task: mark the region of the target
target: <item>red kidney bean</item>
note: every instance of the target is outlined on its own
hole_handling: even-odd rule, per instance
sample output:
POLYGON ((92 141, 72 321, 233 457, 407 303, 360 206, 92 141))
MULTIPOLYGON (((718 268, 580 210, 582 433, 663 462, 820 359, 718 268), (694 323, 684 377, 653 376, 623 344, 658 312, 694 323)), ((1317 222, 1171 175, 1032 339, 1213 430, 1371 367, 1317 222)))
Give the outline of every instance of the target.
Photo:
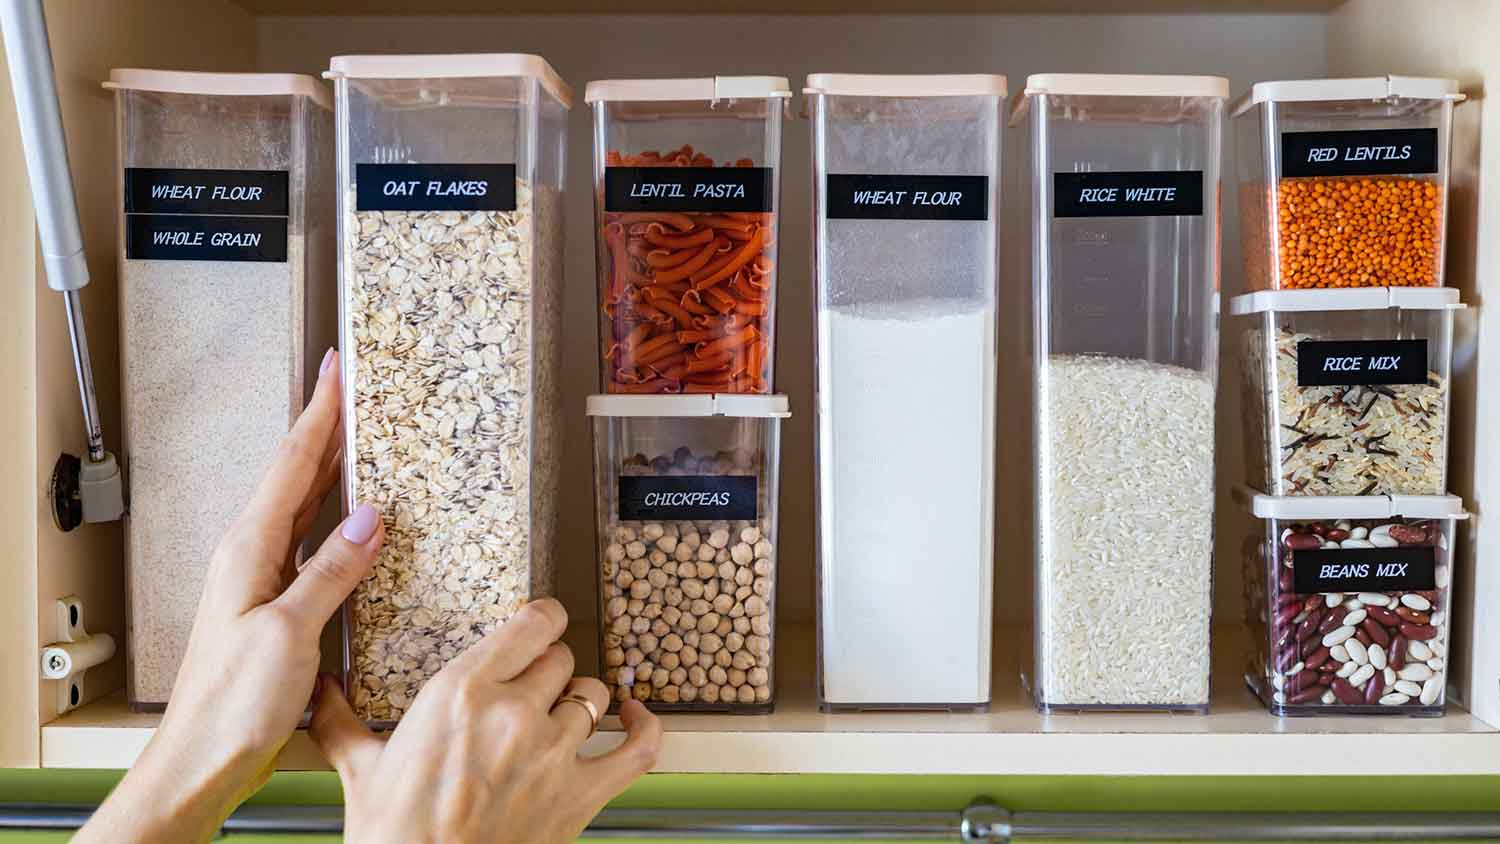
POLYGON ((1394 638, 1388 650, 1388 666, 1397 671, 1404 667, 1407 656, 1407 639, 1398 633, 1394 638))
POLYGON ((1415 593, 1425 598, 1435 606, 1439 603, 1439 590, 1423 590, 1415 593))
POLYGON ((1428 537, 1428 533, 1424 525, 1416 524, 1409 525, 1393 525, 1389 531, 1389 536, 1402 545, 1419 545, 1425 543, 1428 537))
POLYGON ((1367 682, 1363 692, 1363 702, 1367 705, 1374 705, 1378 703, 1383 687, 1383 678, 1379 672, 1367 682))
POLYGON ((1419 640, 1423 641, 1435 638, 1438 634, 1438 629, 1429 625, 1421 625, 1410 623, 1402 623, 1399 628, 1402 634, 1408 639, 1419 640))
POLYGON ((1295 603, 1284 606, 1278 610, 1275 620, 1276 624, 1279 625, 1290 623, 1302 610, 1300 603, 1295 603))
POLYGON ((1330 541, 1339 542, 1349 538, 1350 532, 1343 529, 1334 529, 1326 532, 1324 538, 1330 541))
POLYGON ((1300 655, 1305 659, 1321 648, 1321 637, 1314 636, 1301 643, 1300 655))
POLYGON ((1318 680, 1320 687, 1328 687, 1335 678, 1335 673, 1320 673, 1318 680))
POLYGON ((1312 594, 1302 600, 1303 607, 1307 612, 1311 613, 1315 611, 1320 613, 1324 611, 1326 603, 1321 594, 1312 594))
POLYGON ((1295 604, 1300 605, 1303 603, 1300 596, 1293 593, 1281 593, 1276 603, 1278 612, 1282 609, 1289 605, 1295 604))
POLYGON ((1307 529, 1313 534, 1320 537, 1325 536, 1329 529, 1323 523, 1315 523, 1307 529))
POLYGON ((1430 624, 1430 617, 1428 613, 1415 610, 1405 606, 1401 606, 1396 609, 1396 614, 1408 622, 1421 625, 1430 624))
POLYGON ((1348 614, 1348 610, 1341 606, 1337 606, 1331 610, 1318 627, 1319 632, 1325 634, 1342 625, 1343 618, 1348 614))
POLYGON ((1317 685, 1319 676, 1320 676, 1316 670, 1305 668, 1289 680, 1293 688, 1298 689, 1305 689, 1317 685))
POLYGON ((1367 617, 1361 624, 1363 631, 1369 635, 1370 639, 1384 647, 1390 644, 1390 636, 1383 627, 1372 618, 1367 617))
POLYGON ((1312 636, 1317 635, 1318 619, 1312 615, 1297 624, 1295 635, 1297 642, 1305 642, 1312 636))
POLYGON ((1397 627, 1401 622, 1400 617, 1394 613, 1384 608, 1372 606, 1366 606, 1368 616, 1375 619, 1380 623, 1388 627, 1397 627))
POLYGON ((1291 534, 1286 538, 1285 543, 1286 547, 1291 550, 1315 550, 1320 548, 1322 544, 1321 540, 1315 535, 1307 534, 1291 534))
POLYGON ((1300 691, 1292 695, 1288 699, 1288 703, 1295 704, 1307 703, 1317 700, 1322 694, 1324 690, 1322 686, 1314 686, 1300 691))
POLYGON ((1337 672, 1341 666, 1336 660, 1328 660, 1318 666, 1316 670, 1322 673, 1331 675, 1337 672))
POLYGON ((1363 695, 1345 679, 1336 677, 1332 682, 1330 687, 1336 697, 1343 703, 1347 705, 1360 704, 1363 700, 1363 695))
POLYGON ((1321 646, 1319 641, 1319 647, 1311 654, 1306 657, 1305 666, 1308 669, 1317 669, 1329 661, 1331 655, 1329 648, 1321 646))
POLYGON ((1355 638, 1367 647, 1372 644, 1372 640, 1369 634, 1361 627, 1356 629, 1355 638))
POLYGON ((1278 652, 1275 661, 1275 668, 1278 673, 1284 673, 1298 661, 1298 654, 1295 648, 1290 648, 1278 652))
POLYGON ((1288 568, 1283 568, 1278 577, 1278 585, 1279 591, 1283 594, 1290 594, 1294 588, 1294 578, 1292 569, 1288 568))

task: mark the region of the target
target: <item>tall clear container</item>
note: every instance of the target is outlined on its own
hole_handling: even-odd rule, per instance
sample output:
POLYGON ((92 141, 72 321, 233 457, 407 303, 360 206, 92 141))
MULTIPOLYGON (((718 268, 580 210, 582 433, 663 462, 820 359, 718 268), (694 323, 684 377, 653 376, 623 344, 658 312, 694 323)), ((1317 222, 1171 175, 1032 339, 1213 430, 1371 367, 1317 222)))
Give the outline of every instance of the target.
POLYGON ((1241 233, 1247 287, 1252 290, 1271 289, 1425 286, 1442 286, 1452 111, 1464 99, 1455 80, 1385 76, 1365 78, 1261 82, 1235 103, 1241 233))
POLYGON ((1032 152, 1036 517, 1035 667, 1027 682, 1040 709, 1206 709, 1208 704, 1219 246, 1220 153, 1227 81, 1216 77, 1033 75, 1013 108, 1013 123, 1029 119, 1032 152))
POLYGON ((346 604, 347 682, 357 715, 386 725, 399 719, 430 676, 530 600, 552 593, 561 423, 559 381, 565 119, 572 93, 543 59, 526 55, 336 56, 331 64, 338 116, 346 506, 369 502, 380 508, 387 536, 374 570, 346 604))
POLYGON ((1259 291, 1235 297, 1229 302, 1242 352, 1243 409, 1251 416, 1244 425, 1247 484, 1275 496, 1440 495, 1447 491, 1454 313, 1461 308, 1456 288, 1365 288, 1350 290, 1291 290, 1259 291))
POLYGON ((616 703, 633 697, 657 711, 726 711, 741 714, 767 714, 775 704, 775 630, 780 428, 789 411, 785 395, 718 395, 678 396, 598 395, 589 398, 587 410, 593 421, 598 555, 600 673, 616 703))
POLYGON ((687 79, 615 80, 589 82, 584 99, 593 108, 597 267, 602 351, 601 390, 610 393, 770 393, 773 383, 782 117, 790 92, 786 78, 748 76, 687 79))
POLYGON ((119 153, 119 307, 125 472, 131 489, 126 531, 127 698, 133 709, 159 710, 165 706, 186 647, 211 552, 245 503, 316 379, 316 368, 334 336, 332 193, 333 121, 328 90, 311 77, 275 74, 215 74, 117 68, 105 86, 115 92, 119 153))
POLYGON ((814 146, 816 325, 816 476, 819 702, 825 710, 898 708, 983 709, 990 700, 999 189, 1005 77, 988 75, 892 76, 814 74, 807 82, 814 146))

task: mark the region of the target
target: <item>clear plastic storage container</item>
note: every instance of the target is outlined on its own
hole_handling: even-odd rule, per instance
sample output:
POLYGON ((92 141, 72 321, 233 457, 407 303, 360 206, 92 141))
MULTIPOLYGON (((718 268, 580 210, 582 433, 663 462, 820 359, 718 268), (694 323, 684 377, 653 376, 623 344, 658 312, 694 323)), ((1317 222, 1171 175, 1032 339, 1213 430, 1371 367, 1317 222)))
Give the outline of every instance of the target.
POLYGON ((1247 484, 1277 496, 1440 495, 1447 491, 1447 444, 1454 311, 1460 308, 1457 289, 1367 288, 1351 290, 1295 290, 1261 291, 1236 297, 1230 303, 1243 347, 1244 410, 1255 415, 1244 425, 1247 484))
POLYGON ((1270 289, 1426 286, 1442 285, 1452 107, 1463 99, 1455 80, 1386 76, 1366 78, 1261 82, 1234 105, 1240 176, 1240 220, 1247 288, 1270 289))
POLYGON ((1414 496, 1276 497, 1237 489, 1237 496, 1259 525, 1244 542, 1244 572, 1248 620, 1256 644, 1245 679, 1251 688, 1276 715, 1367 714, 1442 715, 1445 706, 1455 524, 1467 516, 1459 499, 1450 495, 1414 496))
POLYGON ((324 350, 334 339, 332 187, 333 121, 328 91, 311 77, 273 74, 217 74, 117 69, 105 86, 115 91, 119 152, 119 313, 125 469, 131 491, 126 536, 128 702, 135 709, 160 710, 167 702, 193 622, 210 554, 250 495, 312 386, 324 350))
POLYGON ((1206 709, 1208 703, 1213 513, 1221 137, 1227 81, 1216 77, 1045 75, 1032 77, 1013 109, 1013 123, 1029 119, 1032 159, 1035 394, 1036 548, 1035 665, 1028 684, 1040 709, 1206 709))
POLYGON ((345 491, 348 507, 367 501, 380 507, 387 534, 374 571, 356 590, 345 610, 350 690, 357 715, 385 724, 399 719, 425 682, 451 658, 511 616, 523 603, 552 591, 561 430, 559 385, 564 131, 572 94, 543 59, 521 55, 453 55, 449 56, 349 56, 333 58, 340 147, 339 167, 345 409, 345 491))
POLYGON ((588 83, 584 99, 593 107, 597 267, 603 353, 601 390, 611 393, 768 393, 772 390, 778 242, 779 180, 782 118, 790 91, 785 77, 742 77, 597 81, 588 83))
POLYGON ((685 396, 598 395, 589 398, 587 412, 593 419, 600 615, 600 671, 616 704, 632 696, 658 711, 728 711, 747 714, 770 713, 775 699, 775 619, 780 421, 789 415, 786 396, 703 395, 685 396))
POLYGON ((825 709, 933 708, 972 709, 987 707, 990 697, 999 174, 1006 79, 1000 76, 878 76, 814 74, 806 81, 814 140, 817 421, 816 455, 819 699, 825 709))

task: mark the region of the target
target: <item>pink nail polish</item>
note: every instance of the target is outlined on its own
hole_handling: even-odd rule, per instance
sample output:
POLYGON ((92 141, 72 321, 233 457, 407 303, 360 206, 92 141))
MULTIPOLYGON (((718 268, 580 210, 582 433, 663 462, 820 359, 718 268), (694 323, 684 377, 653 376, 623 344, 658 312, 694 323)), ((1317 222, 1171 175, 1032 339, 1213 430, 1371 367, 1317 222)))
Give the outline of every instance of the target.
POLYGON ((325 355, 321 362, 319 372, 320 376, 327 374, 334 355, 334 349, 330 347, 325 353, 325 355))
POLYGON ((340 529, 340 534, 345 540, 357 545, 362 545, 369 541, 375 533, 379 523, 378 515, 374 507, 368 504, 360 504, 344 521, 340 529))

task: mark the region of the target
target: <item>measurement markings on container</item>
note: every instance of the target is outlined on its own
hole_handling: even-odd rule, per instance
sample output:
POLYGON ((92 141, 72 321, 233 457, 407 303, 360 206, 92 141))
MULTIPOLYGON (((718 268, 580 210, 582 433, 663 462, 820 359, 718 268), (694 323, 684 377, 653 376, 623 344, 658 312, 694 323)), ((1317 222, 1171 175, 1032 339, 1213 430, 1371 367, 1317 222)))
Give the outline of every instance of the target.
POLYGON ((893 175, 829 174, 826 178, 826 215, 828 219, 985 221, 989 212, 989 179, 985 176, 961 175, 893 175))
POLYGON ((605 169, 605 212, 732 212, 763 213, 771 211, 774 194, 774 169, 767 167, 606 167, 605 169))
POLYGON ((516 186, 516 166, 512 164, 460 164, 438 163, 414 164, 382 164, 356 163, 356 211, 513 211, 517 209, 516 186))
POLYGON ((625 521, 695 520, 756 520, 758 516, 758 490, 756 476, 623 476, 618 479, 618 517, 625 521))
POLYGON ((1428 382, 1428 345, 1426 339, 1412 340, 1381 339, 1344 341, 1302 341, 1297 344, 1297 378, 1299 387, 1317 387, 1355 385, 1422 385, 1428 382))
POLYGON ((1436 589, 1436 552, 1432 546, 1415 547, 1299 550, 1292 552, 1294 587, 1298 594, 1416 591, 1436 589))
POLYGON ((1169 171, 1054 172, 1054 218, 1169 216, 1202 216, 1204 206, 1203 191, 1204 173, 1199 170, 1169 171))
POLYGON ((1301 132, 1286 132, 1281 135, 1281 168, 1283 177, 1309 177, 1431 174, 1438 173, 1438 130, 1434 128, 1419 129, 1390 129, 1301 132))

